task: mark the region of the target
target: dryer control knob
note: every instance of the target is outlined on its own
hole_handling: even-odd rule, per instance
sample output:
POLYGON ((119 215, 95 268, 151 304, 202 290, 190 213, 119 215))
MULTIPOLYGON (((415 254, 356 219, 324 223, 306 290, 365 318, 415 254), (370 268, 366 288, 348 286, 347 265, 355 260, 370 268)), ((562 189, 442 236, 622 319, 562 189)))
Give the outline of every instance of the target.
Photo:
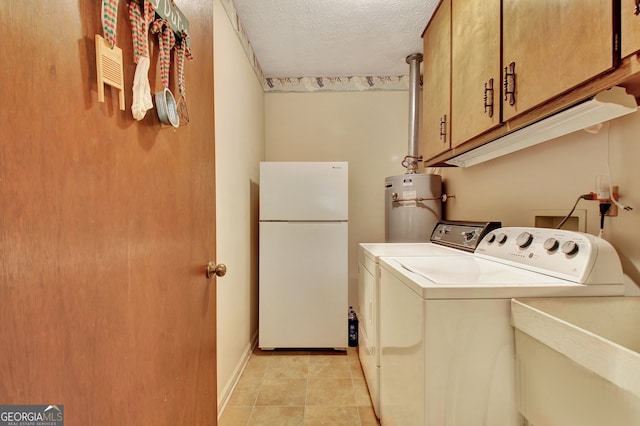
POLYGON ((554 251, 558 249, 559 243, 557 239, 553 238, 547 238, 543 244, 544 249, 548 251, 554 251))
POLYGON ((579 248, 575 241, 569 240, 565 242, 564 242, 561 247, 561 252, 567 255, 573 255, 577 253, 579 249, 579 248))
POLYGON ((533 241, 533 237, 531 233, 527 232, 523 232, 517 237, 516 242, 519 247, 524 248, 528 247, 532 242, 533 241))
POLYGON ((492 234, 488 234, 485 239, 486 239, 487 243, 493 243, 496 239, 496 238, 495 234, 491 233, 492 234))
POLYGON ((504 244, 507 240, 507 235, 504 233, 499 233, 497 237, 497 243, 500 244, 504 244))

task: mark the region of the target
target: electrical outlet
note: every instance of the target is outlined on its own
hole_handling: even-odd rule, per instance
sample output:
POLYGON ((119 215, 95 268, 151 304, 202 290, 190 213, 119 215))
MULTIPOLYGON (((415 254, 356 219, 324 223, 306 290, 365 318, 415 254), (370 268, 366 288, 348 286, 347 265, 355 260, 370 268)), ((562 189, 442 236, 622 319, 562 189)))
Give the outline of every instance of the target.
MULTIPOLYGON (((607 213, 604 215, 614 217, 618 215, 618 207, 615 203, 611 202, 611 206, 607 213)), ((618 190, 618 186, 612 186, 612 198, 617 201, 619 196, 618 190)), ((602 202, 607 200, 600 200, 602 202)))

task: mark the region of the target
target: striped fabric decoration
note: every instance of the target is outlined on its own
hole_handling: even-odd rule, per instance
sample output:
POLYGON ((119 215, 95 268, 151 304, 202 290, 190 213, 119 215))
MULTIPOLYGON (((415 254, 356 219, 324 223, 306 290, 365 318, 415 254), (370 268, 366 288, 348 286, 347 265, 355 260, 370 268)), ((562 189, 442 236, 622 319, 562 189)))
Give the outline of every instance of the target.
POLYGON ((134 55, 134 60, 137 64, 140 57, 149 57, 149 49, 148 38, 149 26, 155 17, 155 11, 150 1, 139 0, 144 3, 144 7, 136 1, 131 1, 129 4, 129 16, 131 24, 132 35, 134 55), (144 13, 143 15, 142 8, 144 8, 144 13))
POLYGON ((117 11, 118 9, 118 0, 103 0, 102 5, 102 20, 104 35, 104 39, 107 40, 112 49, 116 44, 117 11))
POLYGON ((150 30, 152 34, 157 34, 158 36, 160 57, 159 59, 160 63, 160 72, 162 84, 165 88, 169 88, 170 60, 170 52, 175 44, 175 35, 168 22, 164 19, 156 19, 151 25, 150 30))
POLYGON ((186 87, 184 73, 184 66, 185 58, 189 60, 194 60, 193 56, 189 48, 188 39, 189 37, 187 32, 183 30, 181 33, 181 38, 179 43, 176 49, 177 57, 176 62, 177 66, 178 80, 178 85, 180 93, 186 100, 186 87))

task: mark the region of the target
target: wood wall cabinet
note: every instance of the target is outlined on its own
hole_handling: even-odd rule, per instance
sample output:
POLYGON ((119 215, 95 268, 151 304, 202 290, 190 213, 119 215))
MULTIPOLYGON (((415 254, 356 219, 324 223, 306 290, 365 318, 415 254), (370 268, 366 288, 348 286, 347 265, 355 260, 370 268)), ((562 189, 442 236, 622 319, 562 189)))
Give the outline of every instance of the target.
POLYGON ((501 2, 494 0, 453 0, 451 6, 452 59, 451 66, 452 79, 451 84, 451 146, 455 147, 480 134, 501 124, 501 45, 500 30, 501 2))
POLYGON ((550 1, 532 0, 502 0, 503 8, 503 79, 507 79, 506 86, 503 81, 503 120, 506 121, 615 67, 613 47, 613 9, 611 1, 595 0, 550 1), (504 68, 510 69, 512 63, 515 76, 505 75, 504 68), (514 95, 509 93, 515 88, 514 95))
POLYGON ((424 33, 424 49, 423 122, 421 152, 425 158, 424 166, 442 166, 446 160, 529 125, 592 97, 604 90, 617 85, 626 88, 628 92, 640 98, 640 56, 636 56, 640 50, 640 14, 635 16, 636 0, 443 0, 424 33), (493 92, 486 93, 494 98, 493 116, 485 115, 484 86, 493 77, 493 92))
POLYGON ((423 116, 421 146, 421 151, 426 159, 447 151, 451 148, 450 141, 450 102, 451 98, 450 87, 451 76, 450 65, 451 4, 451 0, 443 0, 434 14, 423 35, 424 42, 423 69, 423 116))
POLYGON ((640 11, 640 6, 636 6, 636 0, 621 0, 621 55, 623 58, 640 51, 640 13, 635 14, 640 11))

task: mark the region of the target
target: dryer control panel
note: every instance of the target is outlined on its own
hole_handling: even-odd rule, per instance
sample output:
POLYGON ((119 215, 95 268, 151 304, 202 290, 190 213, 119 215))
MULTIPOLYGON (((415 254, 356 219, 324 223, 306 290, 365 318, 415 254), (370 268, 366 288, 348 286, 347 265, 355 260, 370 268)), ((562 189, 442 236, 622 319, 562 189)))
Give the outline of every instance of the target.
POLYGON ((571 231, 543 228, 505 227, 490 231, 481 241, 475 251, 476 256, 583 284, 622 284, 622 267, 615 249, 605 240, 589 234, 571 231))
POLYGON ((433 243, 471 252, 475 251, 482 238, 489 232, 502 226, 500 222, 475 222, 453 221, 441 220, 436 225, 429 240, 433 243))

